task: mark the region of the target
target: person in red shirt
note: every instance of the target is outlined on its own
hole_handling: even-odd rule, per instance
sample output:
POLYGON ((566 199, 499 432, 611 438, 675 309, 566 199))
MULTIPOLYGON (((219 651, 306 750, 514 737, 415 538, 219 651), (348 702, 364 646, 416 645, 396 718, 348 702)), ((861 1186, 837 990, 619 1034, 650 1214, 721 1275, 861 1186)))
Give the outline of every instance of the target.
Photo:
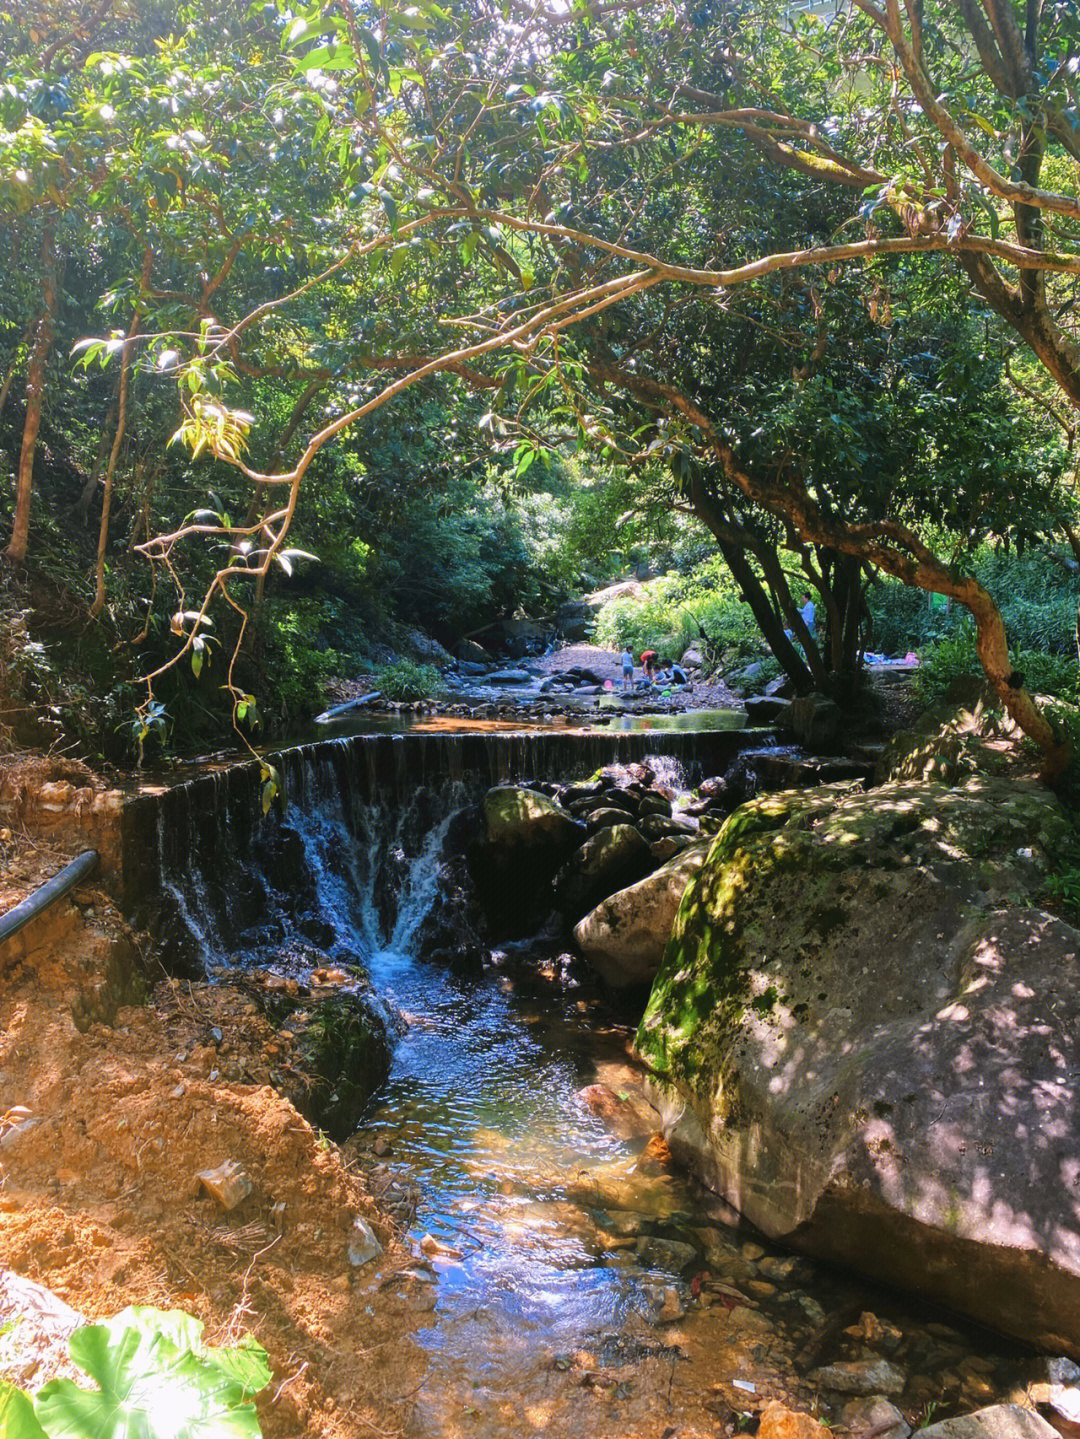
POLYGON ((651 682, 654 680, 657 657, 657 652, 652 649, 648 649, 641 654, 641 663, 645 677, 651 682))

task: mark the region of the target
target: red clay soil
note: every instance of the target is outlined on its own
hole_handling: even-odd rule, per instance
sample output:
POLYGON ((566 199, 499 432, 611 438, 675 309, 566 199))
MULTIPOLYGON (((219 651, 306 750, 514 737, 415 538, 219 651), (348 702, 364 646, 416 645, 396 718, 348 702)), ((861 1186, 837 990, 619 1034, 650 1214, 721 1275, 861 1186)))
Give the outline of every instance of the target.
MULTIPOLYGON (((232 988, 161 980, 146 1004, 120 1004, 139 984, 137 950, 103 893, 86 890, 55 907, 0 975, 0 1264, 45 1286, 90 1319, 108 1316, 133 1303, 182 1308, 204 1320, 209 1341, 221 1344, 251 1331, 269 1352, 275 1380, 257 1403, 265 1436, 342 1436, 402 1433, 422 1378, 422 1366, 410 1339, 427 1286, 391 1278, 411 1262, 337 1147, 318 1134, 268 1081, 289 1065, 290 1036, 274 1032, 248 996, 232 988), (195 1175, 231 1159, 239 1163, 253 1185, 251 1196, 229 1213, 204 1191, 195 1175), (356 1215, 368 1219, 388 1249, 383 1258, 353 1269, 345 1252, 356 1215)), ((35 1389, 55 1372, 54 1356, 37 1365, 23 1353, 6 1365, 9 1374, 35 1389)), ((19 859, 7 866, 4 901, 33 875, 38 857, 21 845, 19 859)))

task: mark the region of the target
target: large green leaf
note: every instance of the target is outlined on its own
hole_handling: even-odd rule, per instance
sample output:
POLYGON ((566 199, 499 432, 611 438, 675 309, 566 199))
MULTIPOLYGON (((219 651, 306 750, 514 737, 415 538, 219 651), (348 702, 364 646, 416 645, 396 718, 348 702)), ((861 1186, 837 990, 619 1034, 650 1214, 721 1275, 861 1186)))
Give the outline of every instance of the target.
POLYGON ((35 1414, 33 1404, 29 1397, 12 1384, 0 1380, 0 1439, 47 1439, 46 1432, 42 1428, 35 1414))
POLYGON ((85 1390, 65 1379, 45 1385, 37 1399, 37 1414, 50 1439, 259 1439, 260 1429, 250 1397, 270 1381, 266 1352, 248 1338, 238 1350, 214 1349, 202 1343, 202 1323, 181 1312, 133 1306, 105 1323, 76 1330, 69 1344, 73 1360, 100 1385, 98 1392, 85 1390))

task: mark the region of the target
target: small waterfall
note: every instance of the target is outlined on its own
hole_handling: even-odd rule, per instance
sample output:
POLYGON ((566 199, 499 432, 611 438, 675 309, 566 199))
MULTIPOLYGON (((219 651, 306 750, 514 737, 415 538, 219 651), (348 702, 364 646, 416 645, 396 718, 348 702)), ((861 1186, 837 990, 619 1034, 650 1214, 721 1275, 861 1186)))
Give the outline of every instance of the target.
POLYGON ((144 785, 125 810, 124 899, 136 923, 158 934, 169 968, 196 974, 220 964, 262 964, 295 974, 329 962, 360 963, 387 946, 400 948, 436 904, 440 855, 455 814, 499 782, 585 777, 606 764, 648 761, 655 772, 673 767, 691 783, 703 775, 721 773, 740 750, 761 741, 762 731, 432 734, 347 736, 294 747, 268 756, 283 778, 286 803, 261 816, 259 764, 251 760, 200 772, 185 780, 144 785))

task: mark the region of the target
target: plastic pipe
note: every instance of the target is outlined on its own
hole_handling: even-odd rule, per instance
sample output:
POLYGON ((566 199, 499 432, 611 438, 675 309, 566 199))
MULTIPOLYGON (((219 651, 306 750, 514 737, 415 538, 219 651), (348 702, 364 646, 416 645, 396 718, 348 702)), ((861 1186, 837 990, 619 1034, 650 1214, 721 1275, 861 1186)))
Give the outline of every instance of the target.
POLYGON ((86 850, 43 885, 0 917, 0 945, 45 911, 93 872, 98 863, 99 855, 96 850, 86 850))

